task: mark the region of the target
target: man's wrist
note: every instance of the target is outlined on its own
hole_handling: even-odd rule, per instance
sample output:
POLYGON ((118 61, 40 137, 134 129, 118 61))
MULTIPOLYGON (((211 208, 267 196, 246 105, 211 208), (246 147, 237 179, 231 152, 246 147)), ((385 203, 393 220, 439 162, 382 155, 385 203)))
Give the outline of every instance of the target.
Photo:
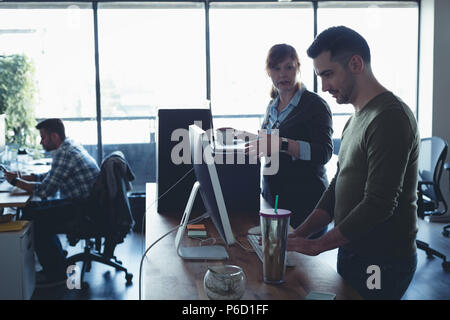
POLYGON ((312 245, 313 253, 314 256, 318 255, 323 252, 326 251, 326 247, 325 249, 324 244, 323 238, 322 240, 320 236, 320 238, 314 239, 310 239, 312 245))
POLYGON ((282 152, 286 152, 287 154, 289 147, 289 143, 287 138, 282 137, 281 139, 280 137, 281 142, 280 147, 280 151, 282 152))

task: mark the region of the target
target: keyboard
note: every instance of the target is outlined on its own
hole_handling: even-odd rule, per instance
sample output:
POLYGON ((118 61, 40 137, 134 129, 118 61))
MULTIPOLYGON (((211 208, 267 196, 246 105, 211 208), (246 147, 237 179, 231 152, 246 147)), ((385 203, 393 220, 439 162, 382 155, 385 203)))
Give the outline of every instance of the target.
MULTIPOLYGON (((260 235, 258 235, 248 234, 247 237, 248 241, 252 247, 259 258, 262 263, 263 261, 263 254, 262 245, 259 245, 259 241, 260 235)), ((286 263, 286 267, 295 267, 295 264, 290 260, 288 254, 287 256, 286 263)))

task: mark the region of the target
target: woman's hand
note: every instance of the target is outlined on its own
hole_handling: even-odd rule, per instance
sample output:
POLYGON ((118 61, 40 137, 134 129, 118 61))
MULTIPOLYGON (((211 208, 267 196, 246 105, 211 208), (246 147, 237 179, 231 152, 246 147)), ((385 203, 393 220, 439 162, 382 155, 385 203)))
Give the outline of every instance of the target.
POLYGON ((236 139, 240 139, 246 141, 250 141, 258 139, 258 135, 256 134, 251 133, 246 131, 240 130, 235 130, 235 135, 236 139))
POLYGON ((254 156, 262 157, 267 156, 271 156, 271 155, 279 152, 280 138, 278 135, 268 134, 266 130, 262 130, 258 132, 257 139, 250 141, 246 146, 246 151, 249 155, 254 156))
POLYGON ((217 129, 216 130, 218 139, 221 141, 225 144, 231 144, 233 140, 239 139, 245 141, 251 141, 256 140, 258 139, 258 135, 246 131, 240 130, 235 129, 231 127, 222 127, 217 129))

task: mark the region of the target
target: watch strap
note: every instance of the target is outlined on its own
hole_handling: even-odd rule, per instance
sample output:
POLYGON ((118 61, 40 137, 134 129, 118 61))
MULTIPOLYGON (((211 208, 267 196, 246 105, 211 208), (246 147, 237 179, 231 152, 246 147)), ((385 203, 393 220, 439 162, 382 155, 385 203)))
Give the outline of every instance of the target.
POLYGON ((288 140, 288 139, 283 137, 281 139, 282 141, 281 145, 281 149, 279 149, 283 152, 287 152, 288 150, 289 145, 288 140))

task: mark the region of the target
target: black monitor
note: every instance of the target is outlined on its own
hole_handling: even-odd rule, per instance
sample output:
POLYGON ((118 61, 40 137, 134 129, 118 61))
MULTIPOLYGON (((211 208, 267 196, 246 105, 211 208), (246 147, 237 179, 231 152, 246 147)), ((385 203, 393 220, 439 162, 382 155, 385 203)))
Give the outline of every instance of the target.
MULTIPOLYGON (((176 149, 178 144, 185 139, 175 134, 180 130, 187 135, 189 129, 189 125, 196 123, 202 123, 201 127, 205 130, 211 129, 211 111, 208 109, 158 109, 157 157, 157 167, 156 174, 158 203, 157 201, 157 212, 161 214, 183 212, 189 195, 185 190, 190 189, 195 181, 194 175, 190 174, 186 176, 185 175, 192 170, 192 164, 183 162, 179 163, 175 163, 172 159, 172 154, 176 149)), ((199 197, 194 206, 196 213, 205 210, 199 197)))
POLYGON ((215 226, 219 234, 226 244, 230 245, 235 242, 230 223, 223 195, 214 160, 214 155, 210 141, 207 133, 196 125, 190 125, 189 132, 191 157, 197 182, 195 182, 185 209, 181 222, 181 226, 177 234, 175 242, 178 254, 183 258, 188 259, 202 259, 219 260, 228 258, 228 254, 223 246, 180 247, 180 243, 185 231, 196 195, 199 191, 208 214, 215 226))

